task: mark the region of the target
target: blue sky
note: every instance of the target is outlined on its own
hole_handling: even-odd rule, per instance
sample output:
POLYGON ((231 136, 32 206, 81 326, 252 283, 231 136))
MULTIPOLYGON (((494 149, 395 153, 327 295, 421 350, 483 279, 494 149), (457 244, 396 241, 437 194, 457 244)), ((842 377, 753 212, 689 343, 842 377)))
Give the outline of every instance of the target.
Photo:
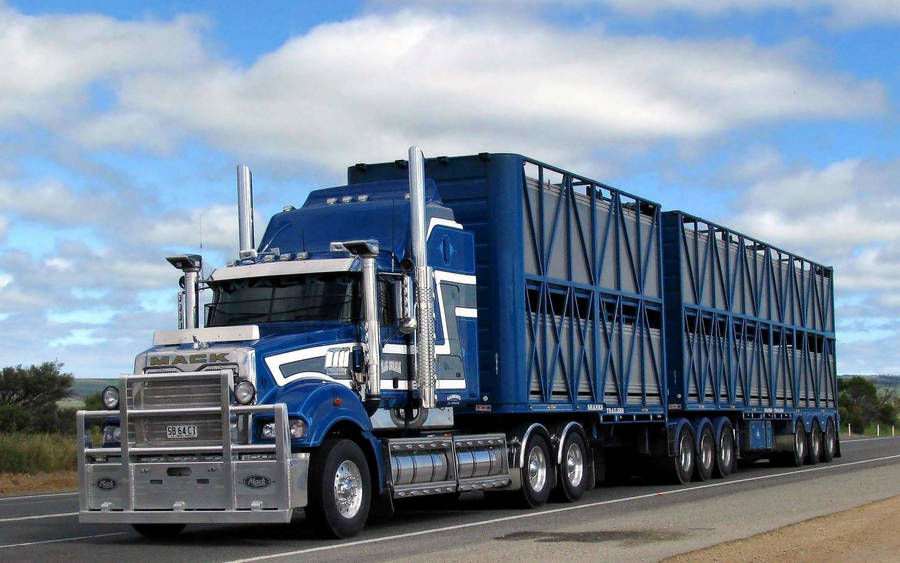
POLYGON ((177 272, 163 261, 164 255, 202 250, 209 268, 221 266, 236 253, 234 163, 248 163, 253 168, 259 224, 285 204, 300 205, 311 188, 342 184, 346 165, 403 158, 407 146, 418 142, 429 155, 508 151, 524 153, 741 230, 836 268, 839 373, 900 373, 900 121, 900 0, 646 0, 568 0, 269 2, 262 8, 239 2, 75 2, 0 2, 0 187, 0 366, 59 359, 78 377, 111 377, 130 370, 133 355, 149 344, 153 329, 173 327, 177 272))

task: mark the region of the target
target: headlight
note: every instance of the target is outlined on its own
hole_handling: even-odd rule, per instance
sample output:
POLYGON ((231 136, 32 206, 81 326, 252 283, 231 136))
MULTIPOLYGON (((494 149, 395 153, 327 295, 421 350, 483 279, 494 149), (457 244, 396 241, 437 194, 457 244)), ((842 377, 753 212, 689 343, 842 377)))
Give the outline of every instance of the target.
POLYGON ((117 387, 113 386, 107 386, 102 392, 101 397, 103 405, 108 409, 111 410, 117 409, 119 405, 119 391, 117 387))
MULTIPOLYGON (((299 439, 305 436, 307 428, 305 421, 301 419, 292 419, 290 423, 290 430, 291 438, 295 439, 299 439)), ((275 422, 271 422, 262 425, 261 430, 261 438, 267 440, 275 440, 275 422)))
POLYGON ((104 445, 109 444, 116 443, 120 443, 121 439, 121 428, 117 426, 108 425, 103 427, 103 441, 104 445))
POLYGON ((291 438, 298 439, 304 437, 306 430, 306 423, 301 419, 295 419, 291 421, 290 428, 291 438))
POLYGON ((255 396, 256 391, 254 386, 250 381, 244 380, 235 385, 234 394, 236 400, 239 404, 246 405, 252 402, 255 396))

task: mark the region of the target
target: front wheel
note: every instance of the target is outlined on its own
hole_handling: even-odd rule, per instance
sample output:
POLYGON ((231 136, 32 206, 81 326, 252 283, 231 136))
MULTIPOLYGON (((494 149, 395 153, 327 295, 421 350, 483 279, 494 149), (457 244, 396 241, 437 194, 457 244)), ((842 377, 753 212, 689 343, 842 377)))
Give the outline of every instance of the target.
POLYGON ((372 487, 368 464, 362 450, 355 442, 345 439, 333 439, 325 441, 314 455, 310 468, 309 502, 305 510, 309 522, 323 534, 337 538, 345 538, 357 535, 364 527, 370 508, 372 487))

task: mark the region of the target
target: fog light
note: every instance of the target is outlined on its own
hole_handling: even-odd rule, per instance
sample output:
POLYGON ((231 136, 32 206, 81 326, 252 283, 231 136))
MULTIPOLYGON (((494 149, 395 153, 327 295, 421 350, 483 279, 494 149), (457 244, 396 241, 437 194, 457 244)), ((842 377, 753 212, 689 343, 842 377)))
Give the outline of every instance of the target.
POLYGON ((292 438, 297 439, 304 437, 306 430, 306 423, 301 419, 295 419, 291 421, 290 430, 292 438))
POLYGON ((251 403, 255 397, 256 390, 254 386, 250 381, 244 380, 237 384, 234 389, 234 394, 236 401, 240 404, 245 405, 251 403))
POLYGON ((108 409, 111 410, 117 409, 119 405, 119 391, 117 387, 113 386, 107 386, 102 392, 101 397, 103 405, 108 409))
POLYGON ((118 443, 121 441, 121 428, 117 426, 108 425, 103 427, 103 441, 104 445, 118 443))
POLYGON ((262 426, 261 433, 261 438, 268 440, 275 440, 275 423, 267 423, 262 426))

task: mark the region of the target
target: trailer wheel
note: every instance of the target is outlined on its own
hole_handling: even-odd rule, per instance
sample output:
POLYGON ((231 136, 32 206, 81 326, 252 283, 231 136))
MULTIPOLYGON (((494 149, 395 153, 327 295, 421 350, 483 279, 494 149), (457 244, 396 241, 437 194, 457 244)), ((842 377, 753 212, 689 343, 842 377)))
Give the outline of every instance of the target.
POLYGON ((524 507, 533 508, 543 505, 549 499, 551 479, 550 473, 551 465, 548 445, 544 437, 534 432, 525 444, 525 450, 524 465, 521 469, 521 476, 522 484, 519 499, 524 507))
POLYGON ((587 465, 587 450, 584 440, 578 432, 573 431, 568 433, 562 446, 562 461, 558 468, 559 474, 559 482, 553 492, 554 499, 564 502, 575 502, 584 494, 588 484, 587 465))
POLYGON ((725 421, 720 428, 716 451, 716 462, 714 470, 714 476, 724 478, 731 474, 734 470, 735 463, 734 446, 734 438, 731 424, 725 421))
POLYGON ((817 421, 813 421, 811 431, 808 435, 808 441, 807 448, 808 452, 807 457, 807 463, 811 465, 817 464, 821 460, 822 442, 822 434, 817 421))
POLYGON ((372 487, 368 464, 362 450, 355 442, 345 439, 332 439, 324 441, 314 456, 310 466, 309 489, 309 502, 305 510, 308 521, 322 533, 331 537, 342 538, 352 537, 359 533, 364 526, 370 509, 372 487))
POLYGON ((716 462, 715 447, 715 439, 710 426, 706 424, 701 431, 698 444, 694 476, 696 481, 706 481, 710 479, 716 462))
POLYGON ((686 423, 680 429, 675 442, 675 456, 665 460, 668 467, 669 479, 676 484, 684 484, 690 481, 694 470, 695 458, 695 446, 692 432, 686 423))
POLYGON ((829 462, 833 460, 836 450, 836 437, 834 424, 832 419, 828 418, 823 436, 822 461, 829 462))
POLYGON ((145 537, 151 539, 159 539, 172 538, 179 535, 185 527, 185 524, 132 524, 133 529, 145 537))
POLYGON ((795 426, 792 442, 792 448, 790 452, 785 453, 782 459, 785 465, 793 467, 798 467, 802 466, 806 458, 807 441, 806 434, 802 420, 797 419, 795 426))

